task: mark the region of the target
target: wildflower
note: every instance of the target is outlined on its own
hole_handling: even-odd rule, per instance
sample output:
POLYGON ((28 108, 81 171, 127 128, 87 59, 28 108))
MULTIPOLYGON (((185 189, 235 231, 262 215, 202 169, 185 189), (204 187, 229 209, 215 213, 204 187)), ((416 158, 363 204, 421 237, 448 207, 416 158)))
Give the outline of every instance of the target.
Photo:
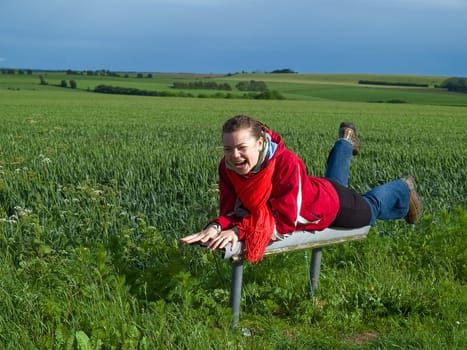
POLYGON ((18 215, 21 217, 25 216, 29 216, 32 212, 32 210, 27 208, 24 208, 24 209, 18 212, 18 215))
POLYGON ((21 217, 25 216, 29 216, 32 212, 32 210, 27 208, 22 208, 21 206, 17 205, 14 208, 17 214, 17 216, 21 217))
POLYGON ((40 159, 41 157, 42 163, 48 164, 51 163, 51 159, 47 157, 43 154, 40 154, 39 157, 40 159))
POLYGON ((18 221, 18 216, 14 214, 10 216, 6 221, 7 223, 16 224, 18 221))

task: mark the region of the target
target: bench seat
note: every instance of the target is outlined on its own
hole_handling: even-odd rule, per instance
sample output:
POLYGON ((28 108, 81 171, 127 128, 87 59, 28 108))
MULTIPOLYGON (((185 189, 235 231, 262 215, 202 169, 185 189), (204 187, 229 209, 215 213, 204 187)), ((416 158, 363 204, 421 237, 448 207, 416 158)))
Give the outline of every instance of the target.
MULTIPOLYGON (((327 228, 321 231, 297 231, 291 234, 282 240, 272 241, 268 245, 266 249, 265 255, 269 255, 291 251, 307 249, 319 246, 329 245, 354 240, 365 239, 371 226, 365 226, 360 228, 339 228, 337 227, 327 228)), ((230 242, 225 248, 223 255, 224 259, 236 259, 241 258, 241 253, 243 249, 244 241, 239 241, 233 251, 231 248, 230 242)))

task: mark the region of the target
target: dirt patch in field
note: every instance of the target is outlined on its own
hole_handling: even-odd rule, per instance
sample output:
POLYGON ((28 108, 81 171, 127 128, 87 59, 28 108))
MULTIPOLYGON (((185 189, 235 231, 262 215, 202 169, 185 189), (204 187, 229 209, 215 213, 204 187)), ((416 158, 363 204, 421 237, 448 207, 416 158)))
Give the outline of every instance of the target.
POLYGON ((366 333, 362 333, 353 335, 346 337, 346 341, 356 344, 365 344, 373 342, 378 338, 379 334, 371 332, 364 332, 366 333))

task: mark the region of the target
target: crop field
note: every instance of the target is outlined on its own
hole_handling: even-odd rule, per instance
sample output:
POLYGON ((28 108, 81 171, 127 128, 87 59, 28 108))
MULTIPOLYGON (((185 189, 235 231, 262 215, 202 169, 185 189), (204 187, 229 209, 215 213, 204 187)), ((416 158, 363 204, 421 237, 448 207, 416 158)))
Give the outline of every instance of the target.
MULTIPOLYGON (((281 77, 250 75, 215 78, 221 81, 262 80, 288 98, 279 100, 149 97, 99 94, 87 91, 102 83, 158 90, 167 89, 175 78, 193 81, 195 77, 175 76, 145 78, 76 77, 78 89, 53 87, 68 76, 54 72, 46 74, 50 85, 40 86, 38 76, 0 76, 0 307, 0 349, 440 349, 467 349, 467 95, 430 90, 357 86, 358 77, 292 75, 281 77), (319 288, 314 299, 308 295, 308 252, 266 257, 260 264, 246 264, 239 329, 230 329, 230 265, 219 253, 179 244, 179 237, 199 231, 217 212, 217 165, 222 154, 220 129, 224 120, 239 113, 257 117, 281 134, 286 145, 304 159, 310 174, 321 175, 341 121, 354 121, 364 143, 360 154, 352 161, 350 186, 361 192, 409 173, 416 178, 425 209, 420 225, 408 225, 403 221, 378 222, 370 231, 368 239, 325 248, 319 288), (393 99, 404 99, 407 103, 384 103, 393 99), (251 331, 251 336, 243 335, 242 327, 251 331)), ((424 81, 438 85, 442 78, 420 77, 424 81)))

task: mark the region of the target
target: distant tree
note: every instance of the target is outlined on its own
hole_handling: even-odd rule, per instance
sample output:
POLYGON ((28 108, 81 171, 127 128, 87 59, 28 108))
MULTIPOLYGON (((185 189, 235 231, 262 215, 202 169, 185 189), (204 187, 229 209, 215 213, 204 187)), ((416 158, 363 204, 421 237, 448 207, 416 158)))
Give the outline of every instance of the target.
POLYGON ((223 83, 219 85, 219 89, 221 90, 225 90, 229 91, 232 90, 231 86, 227 83, 223 83))
POLYGON ((282 95, 278 92, 279 91, 266 89, 266 90, 254 96, 255 99, 277 100, 281 100, 285 99, 283 95, 282 95))
POLYGON ((48 85, 48 83, 43 75, 39 75, 40 83, 40 85, 48 85))
POLYGON ((265 83, 261 81, 250 80, 249 82, 240 82, 236 84, 236 88, 241 91, 266 91, 267 87, 265 83))
POLYGON ((27 71, 27 75, 32 75, 32 73, 33 73, 31 69, 28 69, 27 71))
POLYGON ((272 71, 270 72, 273 73, 297 73, 292 70, 288 68, 284 68, 286 69, 280 69, 272 71))
POLYGON ((137 76, 137 78, 143 78, 143 74, 142 73, 138 73, 137 76))
POLYGON ((67 84, 66 80, 61 80, 61 82, 60 86, 63 88, 67 88, 68 84, 67 84))
POLYGON ((146 77, 148 78, 152 78, 154 76, 150 73, 148 73, 146 77))
POLYGON ((77 88, 77 84, 75 80, 71 80, 70 79, 69 84, 72 89, 76 89, 77 88))
POLYGON ((467 78, 463 78, 454 77, 447 79, 441 84, 441 88, 445 88, 449 91, 465 93, 467 93, 467 78))

